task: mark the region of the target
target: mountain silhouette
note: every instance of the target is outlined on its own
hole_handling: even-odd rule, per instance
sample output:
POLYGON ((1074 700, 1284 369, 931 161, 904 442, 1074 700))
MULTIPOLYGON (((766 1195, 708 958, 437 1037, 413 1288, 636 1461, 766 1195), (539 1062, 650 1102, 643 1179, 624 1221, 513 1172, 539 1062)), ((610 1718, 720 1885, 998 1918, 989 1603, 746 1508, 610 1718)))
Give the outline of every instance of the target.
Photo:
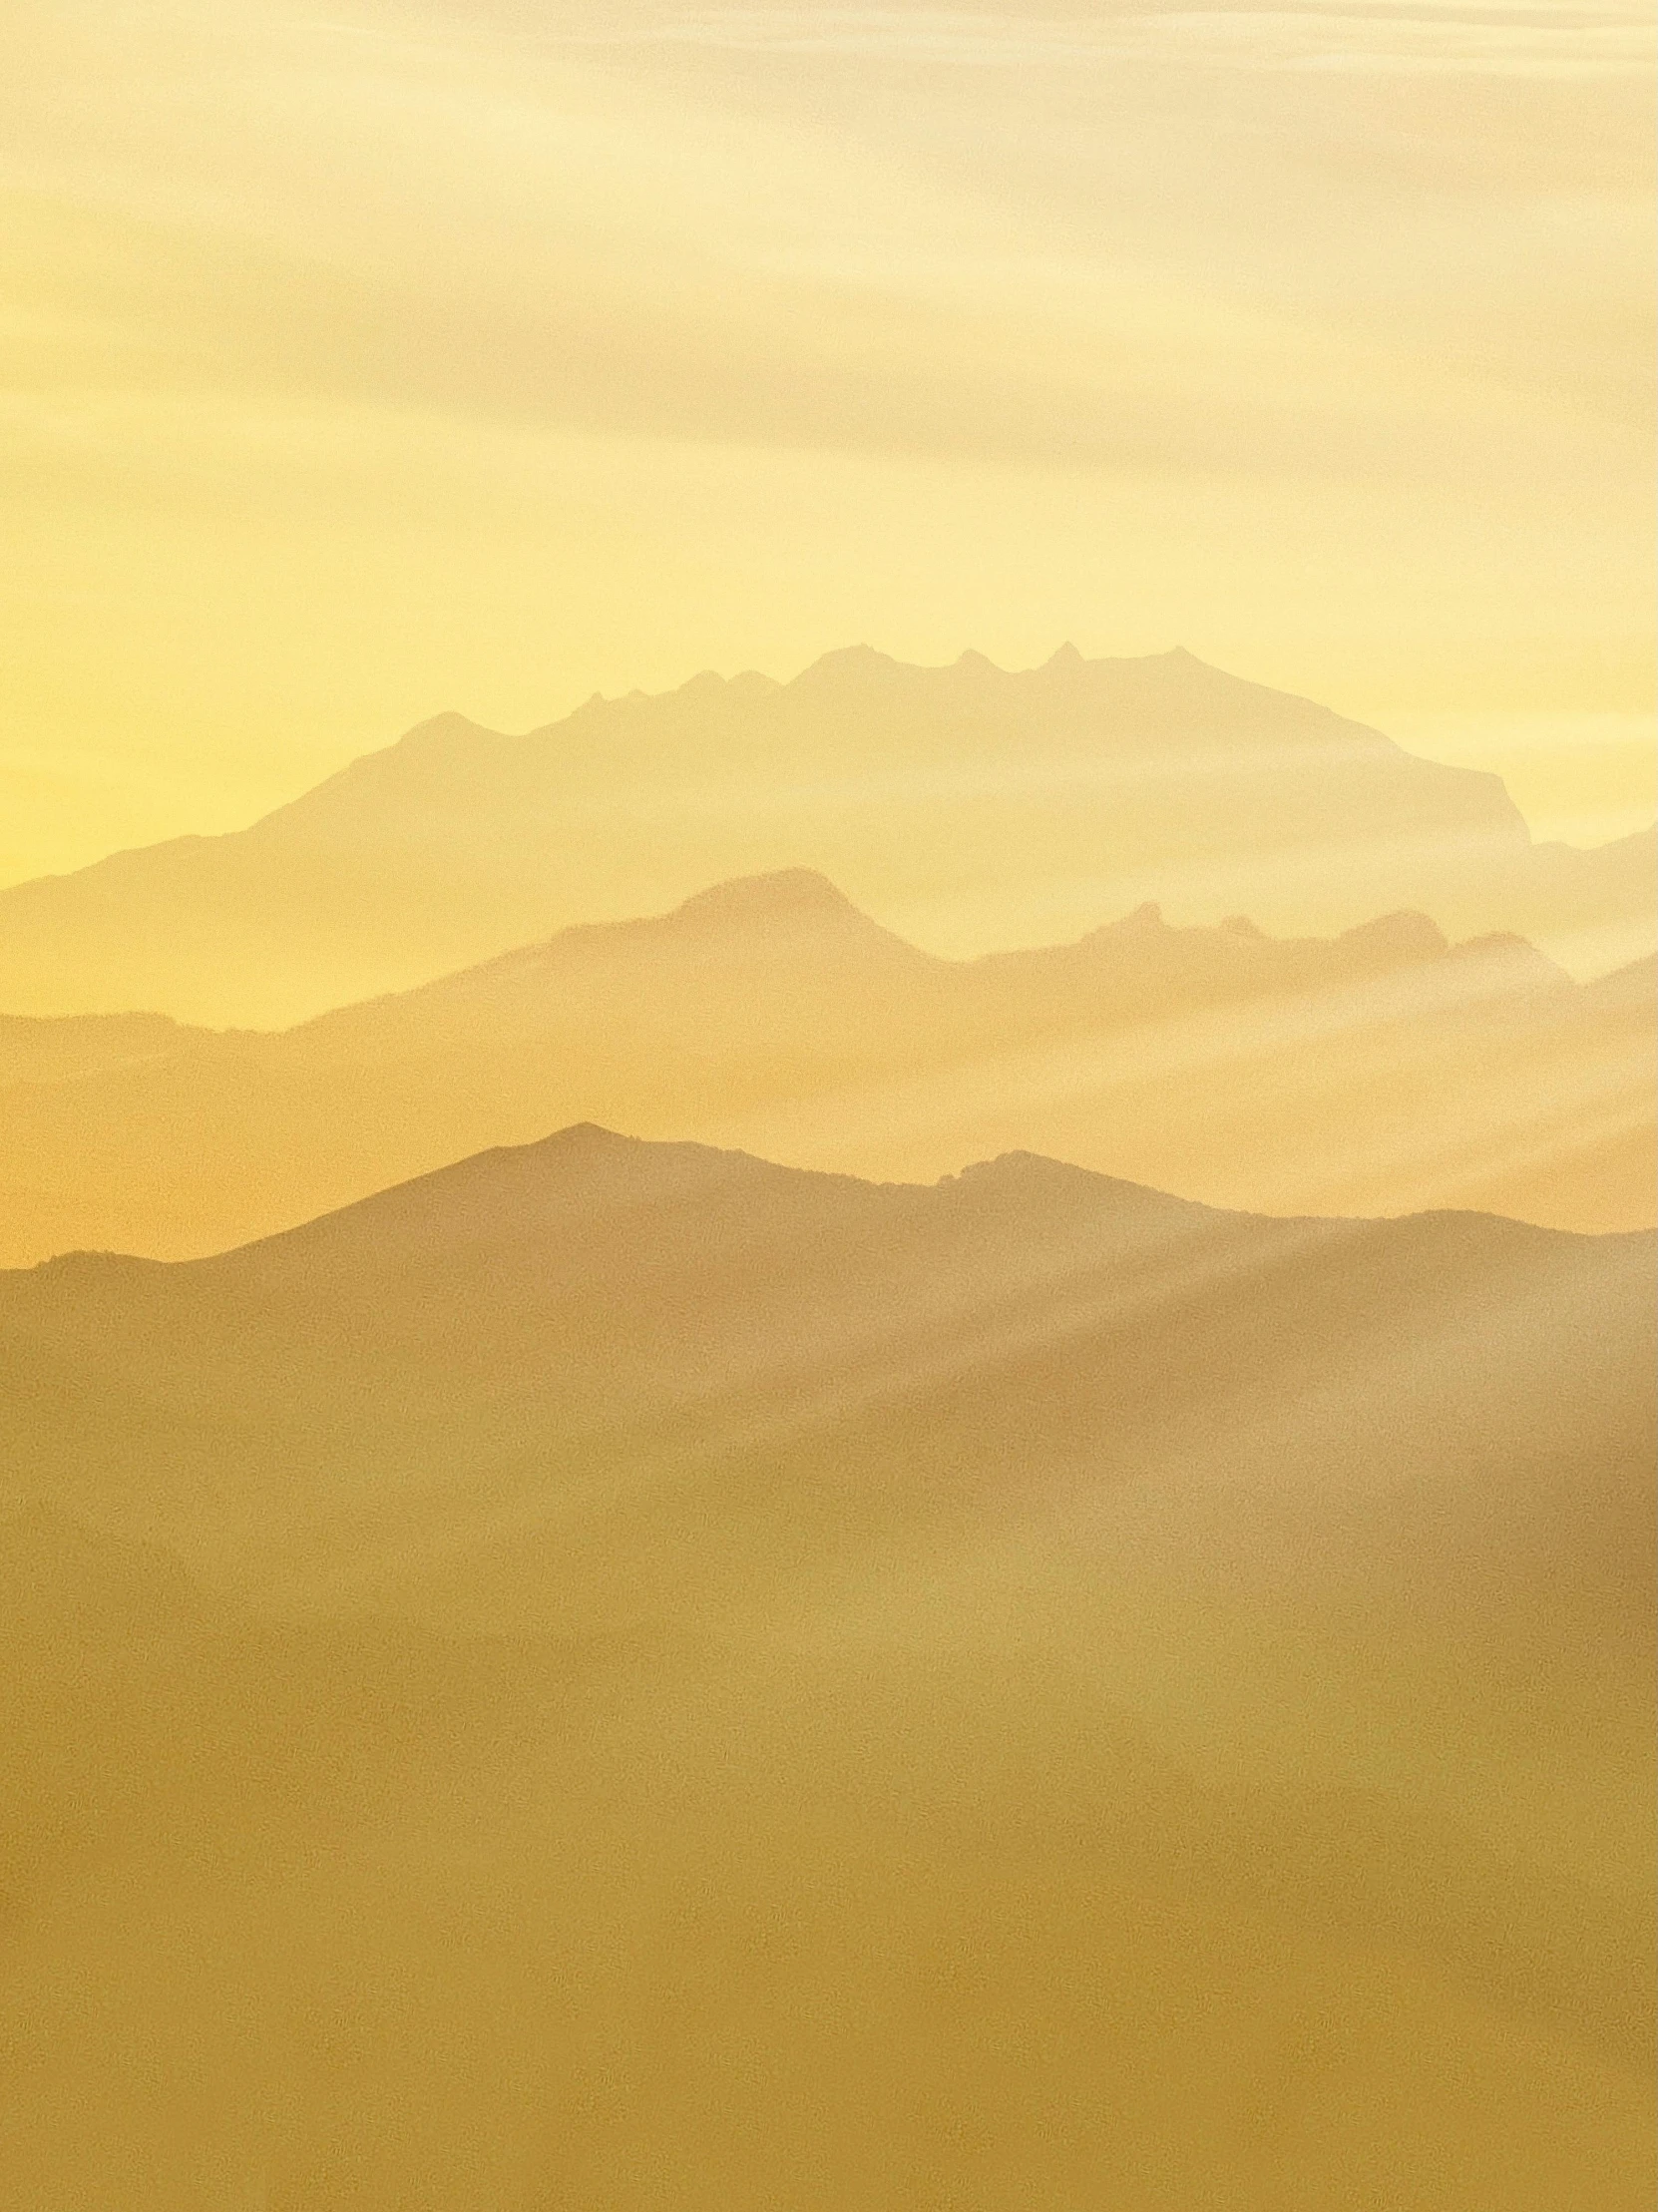
POLYGON ((1522 940, 1497 936, 1452 947, 1424 915, 1384 915, 1334 939, 1276 940, 1237 916, 1214 928, 1176 928, 1148 905, 1070 945, 955 963, 921 951, 870 920, 820 874, 798 869, 720 885, 651 920, 582 927, 425 986, 336 1011, 283 1034, 165 1032, 141 1056, 112 1019, 106 1066, 91 1060, 86 1021, 63 1023, 69 1079, 47 1084, 52 1022, 30 1023, 35 1081, 0 1088, 0 1259, 21 1264, 81 1244, 180 1258, 221 1250, 491 1144, 523 1142, 558 1121, 588 1117, 646 1136, 703 1138, 794 1163, 889 1178, 929 1179, 999 1150, 1033 1149, 1223 1205, 1266 1211, 1387 1214, 1452 1204, 1593 1231, 1649 1226, 1654 1218, 1653 1063, 1658 1011, 1649 962, 1580 987, 1522 940))
POLYGON ((1428 761, 1318 705, 1223 673, 1183 653, 1095 662, 1062 651, 1040 668, 1007 672, 974 654, 945 668, 913 667, 858 648, 829 655, 789 682, 705 674, 664 695, 593 700, 558 723, 510 737, 444 713, 239 833, 178 839, 0 892, 0 1003, 18 1015, 111 1012, 149 1005, 198 1023, 283 1025, 349 1000, 409 986, 566 926, 662 909, 716 880, 806 865, 826 872, 883 923, 938 951, 961 955, 1054 941, 1150 898, 1188 924, 1246 912, 1271 932, 1330 933, 1399 907, 1420 908, 1453 937, 1515 931, 1589 974, 1652 949, 1653 837, 1641 835, 1592 851, 1534 843, 1496 777, 1428 761))
POLYGON ((1019 1152, 929 1186, 871 1183, 578 1124, 529 1146, 491 1150, 235 1252, 182 1265, 82 1252, 0 1277, 0 1694, 10 1782, 0 1805, 0 2015, 11 2047, 0 2183, 8 2202, 207 2211, 229 2199, 360 2206, 884 2206, 960 2200, 997 2212, 1103 2191, 1131 2212, 1385 2201, 1458 2212, 1472 2199, 1545 2212, 1576 2190, 1623 2212, 1648 2184, 1653 1237, 1576 1237, 1467 1213, 1375 1223, 1254 1219, 1019 1152))
POLYGON ((214 1033, 187 1028, 165 1016, 141 1013, 52 1018, 0 1016, 0 1087, 18 1083, 56 1083, 161 1059, 189 1044, 207 1040, 214 1033))
POLYGON ((0 1818, 0 2018, 27 2058, 6 2084, 0 2186, 10 2201, 208 2209, 233 2189, 299 2204, 839 2206, 961 2200, 1008 2212, 1080 2183, 1137 2212, 1305 2200, 1550 2208, 1574 2187, 1621 2212, 1647 2184, 1653 1238, 1581 1238, 1466 1213, 1373 1223, 1252 1219, 1019 1152, 930 1186, 871 1183, 584 1126, 471 1158, 265 1241, 185 1265, 82 1252, 0 1278, 0 1409, 11 1510, 0 1518, 0 1682, 11 1776, 0 1818))
MULTIPOLYGON (((649 1601, 683 1613, 706 1574, 736 1600, 747 1572, 732 1521, 774 1509, 777 1459, 819 1470, 789 1509, 823 1517, 824 1557, 801 1553, 811 1572, 910 1498, 953 1516, 1085 1480, 1092 1489, 1219 1450, 1330 1511, 1330 1556, 1408 1545, 1400 1499, 1423 1494, 1441 1546, 1465 1548, 1469 1573, 1487 1569, 1489 1485, 1546 1519, 1574 1497, 1584 1525, 1545 1567, 1561 1589, 1572 1581, 1571 1544, 1598 1542, 1593 1484, 1627 1480, 1649 1395, 1629 1382, 1651 1324, 1650 1236, 1580 1238, 1478 1215, 1448 1213, 1387 1222, 1269 1219, 1223 1212, 1022 1152, 926 1187, 804 1172, 697 1144, 649 1144, 582 1124, 533 1145, 490 1151, 217 1258, 175 1264, 79 1253, 0 1278, 14 1462, 30 1492, 170 1541, 237 1585, 317 1599, 334 1586, 430 1589, 451 1609, 466 1578, 452 1556, 420 1562, 418 1529, 492 1562, 484 1576, 522 1576, 536 1620, 569 1606, 607 1626, 649 1601), (606 1569, 582 1552, 588 1483, 606 1569), (295 1515, 317 1526, 290 1556, 284 1530, 295 1515)), ((1254 1546, 1264 1547, 1272 1510, 1253 1497, 1254 1546)), ((1228 1513, 1226 1499, 1192 1495, 1181 1511, 1228 1513)), ((1607 1570, 1640 1583, 1639 1560, 1610 1557, 1607 1570)))

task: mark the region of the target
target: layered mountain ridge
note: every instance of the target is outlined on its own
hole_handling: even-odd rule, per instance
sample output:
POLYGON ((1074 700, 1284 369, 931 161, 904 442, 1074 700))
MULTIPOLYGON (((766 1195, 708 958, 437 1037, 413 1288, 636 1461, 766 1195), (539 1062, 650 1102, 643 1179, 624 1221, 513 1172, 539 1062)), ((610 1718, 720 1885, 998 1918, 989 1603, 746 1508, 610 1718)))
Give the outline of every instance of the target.
POLYGON ((918 668, 862 648, 829 655, 789 682, 705 674, 667 694, 598 700, 524 736, 499 735, 451 713, 435 717, 243 831, 119 853, 87 870, 0 890, 0 1004, 16 1014, 116 1012, 145 1005, 197 1023, 273 1025, 435 975, 570 925, 659 910, 717 880, 802 865, 825 871, 885 925, 957 957, 1075 934, 1103 913, 1157 899, 1181 921, 1213 923, 1242 910, 1273 933, 1330 933, 1400 906, 1421 908, 1454 937, 1512 930, 1588 975, 1650 950, 1655 906, 1649 836, 1590 851, 1534 843, 1497 777, 1427 761, 1321 706, 1226 674, 1182 654, 1093 662, 1062 652, 1039 668, 1009 672, 972 654, 947 668, 918 668))
MULTIPOLYGON (((1548 1482, 1580 1480, 1550 1456, 1635 1413, 1626 1394, 1600 1410, 1528 1347, 1579 1303, 1583 1372, 1621 1369, 1627 1332, 1650 1330, 1649 1236, 1577 1237, 1477 1214, 1440 1213, 1387 1222, 1275 1219, 1227 1212, 1021 1151, 925 1186, 811 1172, 696 1143, 652 1143, 581 1123, 537 1142, 480 1153, 275 1235, 207 1259, 168 1264, 82 1253, 0 1276, 0 1321, 19 1382, 37 1373, 25 1421, 37 1440, 12 1460, 28 1487, 122 1517, 136 1509, 207 1563, 221 1543, 251 1561, 248 1516, 274 1534, 302 1494, 265 1464, 314 1464, 323 1484, 306 1512, 351 1513, 350 1464, 397 1469, 404 1489, 439 1437, 462 1440, 456 1467, 437 1455, 446 1494, 471 1460, 490 1481, 560 1485, 595 1454, 710 1470, 824 1435, 843 1503, 858 1496, 856 1468, 869 1448, 995 1481, 1011 1435, 1026 1430, 1057 1475, 1074 1450, 1102 1469, 1151 1434, 1177 1438, 1220 1402, 1255 1403, 1260 1425, 1233 1438, 1241 1464, 1265 1465, 1272 1418, 1359 1446, 1370 1392, 1399 1391, 1378 1471, 1413 1486, 1450 1446, 1408 1412, 1418 1394, 1459 1393, 1455 1438, 1502 1435, 1508 1486, 1530 1465, 1548 1482), (1438 1331, 1447 1359, 1483 1301, 1499 1321, 1480 1349, 1505 1378, 1487 1397, 1428 1349, 1438 1331), (339 1448, 296 1450, 285 1426, 321 1420, 339 1448), (81 1371, 74 1398, 59 1403, 45 1377, 60 1358, 81 1371), (88 1424, 102 1387, 139 1418, 88 1424), (202 1450, 226 1456, 209 1505, 199 1479, 202 1450), (106 1490, 100 1434, 125 1472, 106 1490), (1378 1346, 1381 1370, 1367 1381, 1361 1342, 1378 1346), (1341 1345, 1342 1393, 1308 1385, 1336 1373, 1341 1345)), ((1349 1470, 1337 1481, 1302 1444, 1307 1481, 1349 1510, 1367 1494, 1349 1470)))
MULTIPOLYGON (((189 1032, 138 1060, 121 1026, 107 1024, 111 1065, 83 1063, 74 1079, 0 1086, 0 1258, 18 1264, 79 1243, 177 1257, 222 1249, 490 1144, 523 1142, 557 1121, 594 1118, 644 1136, 704 1138, 802 1166, 928 1180, 995 1151, 1037 1150, 1217 1204, 1275 1213, 1386 1214, 1460 1204, 1584 1230, 1641 1227, 1654 1221, 1654 1044, 1658 1015, 1649 962, 1581 986, 1523 941, 1499 935, 1454 946, 1422 914, 1383 915, 1332 939, 1276 940, 1239 916, 1212 928, 1174 928, 1149 904, 1072 944, 957 962, 920 950, 865 916, 821 874, 798 869, 711 887, 662 917, 578 928, 405 993, 337 1010, 282 1034, 189 1032)), ((33 1051, 46 1068, 53 1023, 38 1023, 33 1051)), ((92 1052, 83 1022, 64 1049, 92 1052)))
POLYGON ((214 2212, 228 2199, 385 2212, 477 2204, 826 2212, 960 2201, 1001 2212, 1110 2186, 1131 2212, 1283 2212, 1286 2197, 1463 2212, 1469 2175, 1518 2212, 1548 2212, 1573 2190, 1631 2212, 1649 2181, 1652 1237, 1581 1237, 1466 1213, 1375 1223, 1241 1217, 1022 1152, 929 1185, 873 1183, 582 1125, 472 1157, 256 1244, 182 1264, 80 1252, 0 1279, 0 1707, 28 1785, 0 1811, 0 2027, 24 2057, 0 2088, 0 2192, 13 2202, 214 2212))
POLYGON ((183 840, 0 895, 0 2200, 49 2212, 697 2212, 1191 2211, 1636 2212, 1651 2192, 1654 1386, 1655 975, 1643 840, 1586 854, 1535 845, 1500 787, 1179 655, 1097 664, 1065 649, 1036 671, 833 654, 790 683, 707 675, 510 738, 443 715, 235 837, 183 840))

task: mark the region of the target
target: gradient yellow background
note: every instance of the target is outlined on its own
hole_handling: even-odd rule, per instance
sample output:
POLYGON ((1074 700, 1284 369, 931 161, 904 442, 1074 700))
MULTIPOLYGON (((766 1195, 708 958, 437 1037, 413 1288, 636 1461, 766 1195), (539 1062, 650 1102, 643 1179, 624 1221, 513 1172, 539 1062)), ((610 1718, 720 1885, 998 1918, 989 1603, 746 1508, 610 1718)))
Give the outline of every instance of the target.
POLYGON ((1089 8, 669 9, 634 0, 559 4, 47 6, 13 0, 0 79, 0 880, 77 864, 121 843, 237 824, 446 704, 508 728, 550 718, 593 690, 668 686, 703 664, 788 674, 829 646, 863 640, 905 658, 947 662, 970 643, 1008 665, 1040 661, 1067 635, 1087 654, 1188 649, 1377 723, 1419 749, 1500 770, 1540 831, 1594 843, 1651 818, 1650 30, 1635 6, 1089 8))

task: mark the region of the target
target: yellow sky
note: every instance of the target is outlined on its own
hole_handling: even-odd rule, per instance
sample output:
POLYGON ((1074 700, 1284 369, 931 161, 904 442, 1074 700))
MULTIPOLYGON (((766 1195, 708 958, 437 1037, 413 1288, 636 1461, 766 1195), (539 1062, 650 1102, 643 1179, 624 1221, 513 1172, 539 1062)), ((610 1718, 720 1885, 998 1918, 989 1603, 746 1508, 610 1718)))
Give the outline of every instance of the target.
POLYGON ((668 8, 643 0, 152 4, 10 1, 0 108, 0 880, 181 830, 232 827, 441 706, 522 728, 587 696, 753 664, 780 675, 855 640, 935 663, 971 644, 1009 665, 1040 661, 1066 636, 1088 653, 1192 652, 1374 721, 1421 749, 1501 769, 1538 828, 1590 843, 1651 818, 1650 39, 1642 6, 1372 0, 1293 7, 668 8))

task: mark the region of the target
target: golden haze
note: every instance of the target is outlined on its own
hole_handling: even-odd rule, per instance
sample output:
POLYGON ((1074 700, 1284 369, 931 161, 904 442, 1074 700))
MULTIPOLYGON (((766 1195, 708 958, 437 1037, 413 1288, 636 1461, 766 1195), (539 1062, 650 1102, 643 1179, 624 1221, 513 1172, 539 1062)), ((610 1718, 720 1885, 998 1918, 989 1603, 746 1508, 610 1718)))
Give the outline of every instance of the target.
POLYGON ((1653 2170, 1655 835, 1650 747, 1650 22, 1622 0, 865 8, 665 6, 659 0, 11 1, 0 128, 0 2204, 57 2212, 1646 2212, 1653 2170))
POLYGON ((646 1137, 699 1137, 778 1161, 887 1179, 930 1180, 1009 1150, 1035 1151, 1219 1205, 1272 1214, 1391 1214, 1468 1206, 1581 1232, 1650 1228, 1658 1217, 1658 980, 1651 957, 1580 987, 1517 937, 1451 946, 1423 915, 1393 914, 1333 939, 1272 940, 1250 924, 1177 930, 1149 906, 1071 945, 951 962, 924 953, 861 915, 824 877, 797 871, 721 885, 652 920, 582 927, 404 994, 378 997, 279 1033, 197 1031, 150 1017, 0 1022, 0 1267, 84 1246, 181 1259, 249 1241, 491 1145, 527 1142, 553 1122, 599 1121, 646 1137))
POLYGON ((0 880, 17 880, 173 832, 232 828, 441 706, 522 728, 601 690, 668 687, 704 665, 785 675, 837 643, 946 663, 970 642, 1004 664, 1032 665, 1067 634, 1088 654, 1188 649, 1264 681, 1317 696, 1428 751, 1501 771, 1538 830, 1591 844, 1651 818, 1650 25, 1626 0, 1517 9, 1118 9, 672 10, 645 0, 350 0, 317 16, 268 4, 12 0, 0 97, 5 580, 0 602, 0 880))
POLYGON ((0 1526, 6 1746, 32 1787, 4 1793, 5 2018, 23 2058, 0 2085, 0 2184, 16 2203, 200 2212, 240 2200, 364 2212, 560 2204, 589 2212, 1091 2203, 1102 2180, 1124 2212, 1512 2208, 1634 2212, 1650 2183, 1651 1237, 1576 1238, 1464 1213, 1386 1223, 1248 1221, 1024 1155, 927 1188, 862 1183, 582 1128, 485 1155, 263 1245, 176 1268, 90 1254, 0 1279, 7 1422, 31 1504, 0 1526))

